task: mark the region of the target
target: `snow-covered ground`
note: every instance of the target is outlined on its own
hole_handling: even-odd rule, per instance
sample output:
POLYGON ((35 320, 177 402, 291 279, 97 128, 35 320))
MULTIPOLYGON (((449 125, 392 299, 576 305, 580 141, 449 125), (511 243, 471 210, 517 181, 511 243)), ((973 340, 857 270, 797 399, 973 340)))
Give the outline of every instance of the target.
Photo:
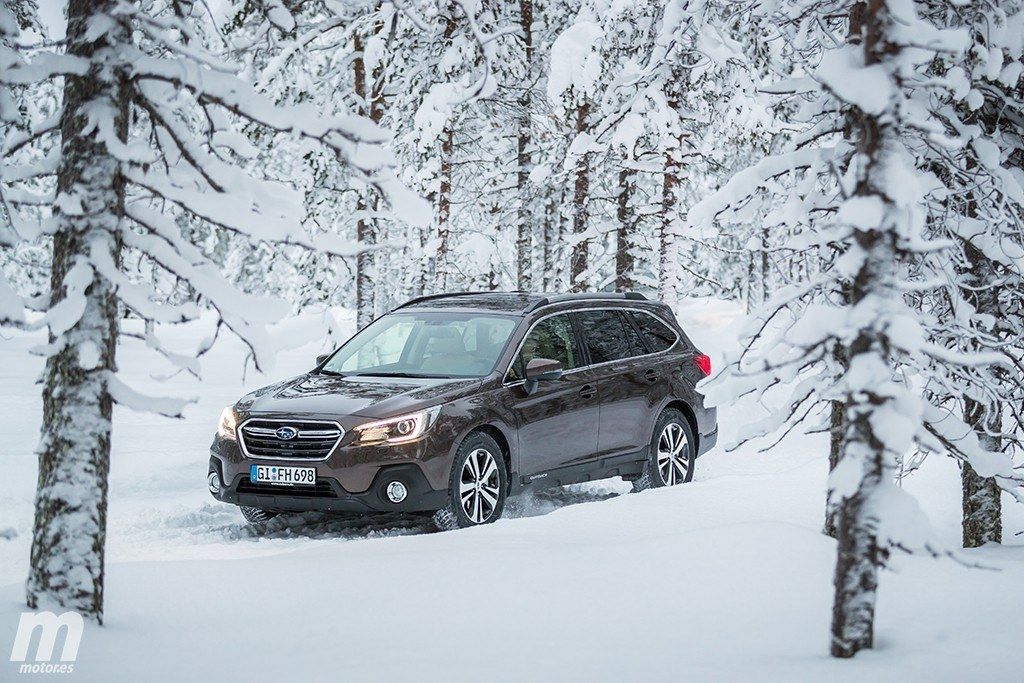
MULTIPOLYGON (((226 335, 203 360, 203 382, 179 376, 161 384, 155 378, 168 371, 137 343, 128 341, 119 354, 123 378, 142 391, 200 396, 180 422, 119 409, 115 412, 105 627, 87 626, 72 679, 85 681, 276 680, 765 680, 1020 681, 1024 667, 1024 535, 1024 510, 1005 499, 1005 546, 961 552, 959 558, 991 569, 970 569, 954 561, 901 556, 881 579, 875 650, 845 662, 827 658, 834 542, 820 533, 827 464, 824 437, 795 435, 765 454, 750 446, 726 454, 719 448, 700 459, 693 484, 632 495, 620 480, 530 495, 511 502, 508 518, 484 528, 440 534, 414 516, 336 520, 311 514, 285 517, 260 537, 250 532, 234 508, 214 502, 204 490, 208 448, 219 410, 247 390, 299 372, 328 344, 323 338, 327 317, 310 313, 276 331, 285 343, 269 376, 243 370, 243 349, 226 335)), ((25 352, 41 339, 5 332, 0 349, 0 584, 0 680, 17 680, 17 666, 6 661, 20 612, 28 558, 41 404, 37 379, 42 363, 25 352)), ((933 457, 905 483, 929 515, 940 538, 955 549, 959 539, 959 479, 955 464, 933 457)), ((679 315, 698 344, 711 353, 727 342, 735 308, 717 301, 682 301, 679 315)), ((722 411, 723 441, 748 412, 736 406, 722 411)), ((195 328, 178 331, 183 348, 195 343, 206 331, 195 328)), ((352 323, 332 317, 333 328, 345 331, 352 323)))

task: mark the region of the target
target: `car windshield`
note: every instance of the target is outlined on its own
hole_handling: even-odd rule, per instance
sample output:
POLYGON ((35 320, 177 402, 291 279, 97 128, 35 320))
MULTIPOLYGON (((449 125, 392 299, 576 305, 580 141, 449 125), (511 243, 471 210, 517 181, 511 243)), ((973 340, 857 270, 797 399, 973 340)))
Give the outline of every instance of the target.
POLYGON ((491 372, 518 319, 508 316, 465 314, 446 312, 411 312, 387 315, 367 326, 341 347, 320 370, 325 374, 394 377, 482 377, 491 372))

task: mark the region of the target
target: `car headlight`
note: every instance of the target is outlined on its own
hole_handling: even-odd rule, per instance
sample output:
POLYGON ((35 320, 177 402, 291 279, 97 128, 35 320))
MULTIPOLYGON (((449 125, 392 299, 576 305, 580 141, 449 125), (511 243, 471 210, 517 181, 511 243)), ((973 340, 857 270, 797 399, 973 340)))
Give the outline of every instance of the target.
POLYGON ((440 412, 441 406, 437 406, 421 411, 357 426, 354 430, 358 435, 354 443, 358 445, 366 444, 381 443, 395 444, 409 442, 420 438, 435 422, 440 412))
POLYGON ((221 437, 227 439, 236 439, 236 434, 237 418, 231 406, 224 408, 219 419, 217 434, 221 437))

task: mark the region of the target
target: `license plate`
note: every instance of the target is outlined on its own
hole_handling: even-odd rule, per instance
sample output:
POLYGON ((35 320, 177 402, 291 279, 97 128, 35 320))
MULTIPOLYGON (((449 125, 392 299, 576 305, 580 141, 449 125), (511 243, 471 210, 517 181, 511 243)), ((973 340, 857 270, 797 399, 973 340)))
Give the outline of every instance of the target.
POLYGON ((316 469, 311 467, 294 467, 270 465, 251 465, 250 474, 250 481, 256 483, 264 483, 293 486, 312 486, 316 484, 316 469))

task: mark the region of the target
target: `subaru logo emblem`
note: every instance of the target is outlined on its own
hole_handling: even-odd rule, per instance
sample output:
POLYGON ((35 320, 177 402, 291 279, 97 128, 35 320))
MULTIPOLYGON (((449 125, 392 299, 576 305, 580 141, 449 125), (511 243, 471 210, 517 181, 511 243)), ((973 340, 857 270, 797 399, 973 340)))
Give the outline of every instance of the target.
POLYGON ((295 438, 298 434, 298 430, 292 427, 288 426, 277 428, 276 433, 276 437, 280 440, 290 440, 295 438))

